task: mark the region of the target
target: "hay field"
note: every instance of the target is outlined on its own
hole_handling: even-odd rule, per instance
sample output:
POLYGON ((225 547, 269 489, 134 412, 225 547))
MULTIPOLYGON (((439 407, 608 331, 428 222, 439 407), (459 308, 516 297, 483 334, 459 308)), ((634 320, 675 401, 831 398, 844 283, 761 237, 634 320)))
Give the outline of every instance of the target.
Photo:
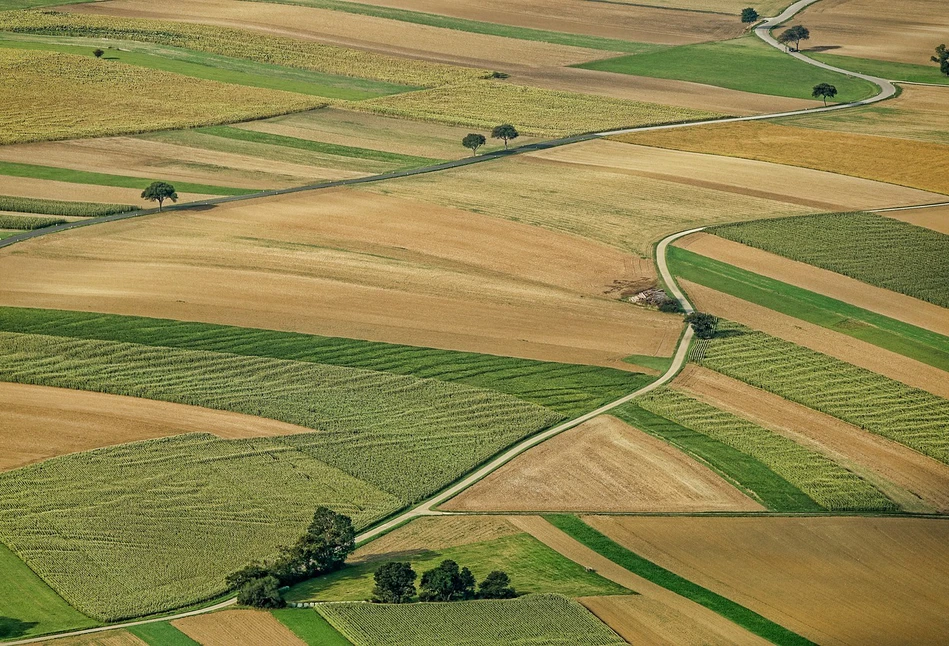
POLYGON ((567 234, 539 233, 533 227, 360 191, 343 189, 321 193, 318 202, 308 195, 294 195, 188 213, 170 213, 34 240, 0 259, 5 277, 0 301, 8 305, 85 310, 221 323, 559 361, 631 368, 619 360, 634 353, 669 357, 679 335, 679 317, 638 309, 615 300, 619 292, 655 283, 650 262, 567 234))
POLYGON ((613 417, 601 416, 559 435, 523 454, 440 507, 448 511, 578 511, 635 512, 759 511, 765 508, 744 495, 706 466, 695 461, 663 441, 646 434, 613 417))
MULTIPOLYGON (((760 122, 743 122, 623 135, 615 140, 642 145, 752 159, 826 171, 905 186, 935 193, 949 194, 949 146, 913 140, 826 131, 760 122)), ((829 194, 815 186, 808 192, 819 200, 829 194)), ((945 201, 943 195, 917 203, 945 201)))
POLYGON ((949 235, 949 206, 944 206, 918 210, 884 213, 883 215, 918 226, 923 227, 949 235))
POLYGON ((630 550, 671 571, 747 607, 815 642, 831 646, 898 643, 939 644, 949 635, 949 552, 949 522, 933 519, 841 518, 629 518, 600 516, 583 520, 630 550))
POLYGON ((256 646, 264 644, 284 646, 306 646, 305 642, 298 637, 274 617, 269 611, 246 610, 228 610, 174 620, 170 624, 203 646, 256 646))
POLYGON ((326 103, 320 99, 278 91, 230 85, 73 55, 29 50, 2 49, 0 53, 0 76, 7 78, 6 91, 12 101, 0 118, 0 144, 120 134, 247 120, 317 107, 326 103), (107 105, 109 110, 87 108, 91 105, 107 105), (198 97, 187 101, 179 100, 180 96, 198 97), (175 88, 175 94, 168 93, 169 87, 175 88))
POLYGON ((795 18, 794 24, 806 24, 812 33, 804 49, 829 48, 833 54, 925 65, 930 65, 929 58, 937 45, 945 41, 945 34, 949 27, 949 14, 940 0, 913 0, 901 4, 896 12, 893 3, 887 0, 832 0, 808 8, 795 18))
POLYGON ((265 418, 178 404, 85 391, 22 384, 0 383, 0 471, 5 471, 60 455, 124 443, 185 433, 208 432, 225 439, 278 436, 311 431, 305 428, 265 418))

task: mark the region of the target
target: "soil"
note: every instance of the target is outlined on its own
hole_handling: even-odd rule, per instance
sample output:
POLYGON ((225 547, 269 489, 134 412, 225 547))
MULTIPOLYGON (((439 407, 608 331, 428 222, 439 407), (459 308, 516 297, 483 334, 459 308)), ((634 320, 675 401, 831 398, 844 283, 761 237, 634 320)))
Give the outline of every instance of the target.
POLYGON ((265 644, 284 646, 305 646, 305 643, 268 612, 255 610, 227 610, 175 620, 170 623, 203 646, 258 646, 265 644))

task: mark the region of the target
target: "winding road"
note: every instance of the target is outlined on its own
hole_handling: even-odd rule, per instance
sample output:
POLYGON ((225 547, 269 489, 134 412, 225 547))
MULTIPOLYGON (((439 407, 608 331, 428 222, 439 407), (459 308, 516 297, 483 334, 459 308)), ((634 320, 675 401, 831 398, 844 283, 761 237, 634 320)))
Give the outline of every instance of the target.
MULTIPOLYGON (((711 124, 761 120, 839 110, 883 101, 895 95, 898 89, 888 80, 856 73, 813 60, 798 52, 789 52, 771 36, 771 29, 787 21, 803 9, 820 0, 799 0, 776 17, 764 19, 753 32, 766 43, 810 65, 869 81, 880 87, 880 94, 858 102, 780 113, 613 130, 536 143, 517 148, 410 170, 238 196, 218 198, 168 207, 164 211, 176 211, 300 192, 381 181, 440 171, 619 134, 701 126, 711 124)), ((388 520, 356 536, 359 543, 379 536, 417 517, 441 514, 435 508, 538 444, 622 405, 671 381, 685 364, 693 334, 692 327, 686 326, 668 370, 651 384, 586 414, 523 440, 468 475, 428 499, 388 520)), ((17 646, 171 620, 212 612, 236 604, 233 598, 207 607, 177 614, 3 643, 7 646, 17 646)), ((1 248, 27 240, 79 227, 117 221, 157 213, 157 208, 95 218, 27 232, 0 241, 1 248)), ((656 259, 659 272, 669 292, 680 301, 686 314, 693 311, 691 304, 676 283, 667 265, 666 252, 669 244, 680 238, 705 229, 701 227, 673 234, 663 239, 657 246, 656 259)), ((887 212, 949 205, 945 203, 881 209, 876 212, 887 212)))

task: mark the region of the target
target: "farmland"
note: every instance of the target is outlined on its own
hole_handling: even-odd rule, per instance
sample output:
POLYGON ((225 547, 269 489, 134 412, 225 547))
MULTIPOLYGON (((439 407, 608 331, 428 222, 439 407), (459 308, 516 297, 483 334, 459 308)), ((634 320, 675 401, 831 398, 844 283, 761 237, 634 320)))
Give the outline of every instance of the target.
POLYGON ((789 219, 779 219, 717 227, 710 232, 731 240, 852 277, 867 283, 895 291, 945 307, 949 307, 949 287, 944 279, 949 271, 949 236, 878 215, 863 213, 840 213, 789 219))
POLYGON ((532 595, 520 599, 510 600, 398 605, 352 604, 336 604, 320 606, 319 611, 338 630, 357 646, 420 646, 429 644, 464 643, 472 646, 491 645, 501 642, 511 644, 573 645, 580 641, 591 646, 620 646, 625 642, 578 603, 557 595, 532 595))
POLYGON ((350 642, 341 635, 318 613, 308 610, 281 609, 272 612, 275 617, 295 634, 308 644, 317 644, 321 646, 351 646, 350 642))
POLYGON ((298 638, 269 612, 257 610, 229 610, 220 612, 175 620, 170 624, 203 646, 235 646, 243 643, 249 646, 256 644, 279 644, 287 646, 306 646, 306 642, 298 638))
POLYGON ((130 211, 134 208, 130 205, 102 204, 23 198, 8 196, 0 196, 0 211, 79 217, 97 217, 130 211))

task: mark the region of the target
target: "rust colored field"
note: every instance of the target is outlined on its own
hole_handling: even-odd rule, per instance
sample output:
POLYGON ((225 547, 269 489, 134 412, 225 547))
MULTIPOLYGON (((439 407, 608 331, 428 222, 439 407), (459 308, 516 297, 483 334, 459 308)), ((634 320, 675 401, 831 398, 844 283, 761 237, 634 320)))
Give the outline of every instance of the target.
POLYGON ((90 392, 21 384, 0 383, 0 471, 10 470, 55 456, 118 444, 185 433, 210 433, 226 439, 285 435, 310 431, 308 429, 263 418, 158 401, 90 392))
POLYGON ((268 612, 255 610, 227 610, 175 620, 170 623, 203 646, 259 646, 265 644, 277 646, 306 646, 304 642, 268 612))
MULTIPOLYGON (((93 202, 136 205, 143 207, 150 205, 141 199, 141 189, 124 188, 104 186, 0 175, 0 194, 11 196, 85 202, 93 202)), ((206 199, 212 196, 178 192, 179 202, 185 202, 206 199)), ((149 184, 145 180, 142 189, 149 184)))
POLYGON ((829 48, 830 53, 866 58, 888 60, 923 65, 927 65, 935 47, 946 40, 945 35, 949 28, 949 13, 941 0, 912 0, 895 4, 890 0, 829 0, 811 6, 794 19, 794 24, 803 23, 811 30, 811 39, 806 43, 809 48, 829 48))
POLYGON ((883 213, 882 215, 893 218, 919 226, 927 228, 949 235, 949 206, 924 209, 883 213))
POLYGON ((108 631, 71 637, 67 637, 56 639, 52 638, 41 643, 52 644, 56 646, 147 646, 146 642, 124 630, 112 630, 108 631))
MULTIPOLYGON (((625 135, 614 138, 620 141, 663 148, 736 157, 827 171, 944 194, 949 193, 949 145, 886 137, 880 137, 840 132, 830 133, 813 129, 757 122, 741 122, 625 135)), ((828 194, 815 186, 809 194, 822 197, 828 194)), ((941 201, 930 197, 915 203, 941 201)))
MULTIPOLYGON (((611 619, 625 630, 637 627, 637 622, 646 626, 648 630, 661 632, 655 641, 643 643, 664 644, 663 637, 675 644, 724 644, 763 646, 769 643, 710 610, 629 571, 577 541, 539 516, 511 516, 510 522, 567 558, 585 567, 594 569, 599 575, 640 594, 632 598, 643 600, 638 608, 612 606, 611 619)), ((651 637, 646 631, 639 639, 647 640, 651 637)), ((607 613, 600 604, 601 612, 607 613)), ((622 635, 622 631, 613 626, 622 635)))
POLYGON ((763 507, 741 493, 712 471, 668 444, 636 429, 613 417, 601 416, 548 440, 507 464, 441 507, 449 511, 546 511, 661 512, 733 511, 761 511, 763 507))
POLYGON ((906 447, 826 415, 707 369, 689 364, 676 380, 676 386, 701 400, 774 431, 823 454, 867 480, 909 511, 920 512, 949 512, 949 467, 906 447))
POLYGON ((944 308, 901 294, 867 284, 848 277, 705 233, 698 233, 684 238, 676 244, 693 252, 790 284, 945 335, 949 335, 949 319, 944 308))
POLYGON ((949 522, 939 519, 871 518, 647 518, 602 516, 583 518, 591 525, 641 556, 738 603, 818 643, 831 646, 877 644, 944 644, 949 637, 949 522))
POLYGON ((382 559, 396 559, 427 551, 444 549, 492 540, 521 533, 522 532, 502 516, 441 516, 417 518, 410 523, 367 544, 355 551, 351 559, 354 563, 382 559))
POLYGON ((349 189, 341 189, 313 195, 297 194, 185 213, 170 213, 77 230, 33 240, 0 257, 0 302, 11 305, 75 309, 221 323, 572 362, 630 367, 620 359, 631 354, 670 356, 680 331, 679 317, 639 309, 615 299, 620 292, 654 283, 652 263, 603 245, 502 220, 349 189))

